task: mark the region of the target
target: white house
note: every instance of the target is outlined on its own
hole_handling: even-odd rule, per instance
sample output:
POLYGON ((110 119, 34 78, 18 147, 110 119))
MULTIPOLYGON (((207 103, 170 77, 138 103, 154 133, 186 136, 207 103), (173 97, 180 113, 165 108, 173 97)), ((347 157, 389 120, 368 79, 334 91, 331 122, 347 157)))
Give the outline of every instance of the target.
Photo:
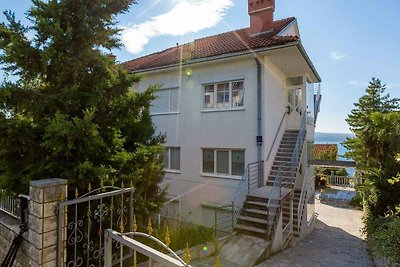
MULTIPOLYGON (((246 188, 244 198, 234 205, 241 214, 237 219, 236 230, 274 239, 270 236, 279 231, 281 235, 289 228, 300 234, 306 229, 314 213, 312 202, 313 198, 313 167, 309 163, 308 155, 313 155, 314 126, 321 96, 315 89, 322 80, 302 45, 297 20, 293 17, 274 21, 275 0, 248 0, 250 27, 203 38, 123 63, 130 72, 143 75, 141 81, 134 85, 135 90, 144 91, 151 85, 157 84, 161 86, 151 111, 153 121, 158 131, 165 133, 167 150, 165 160, 166 178, 174 179, 169 188, 171 195, 181 195, 183 213, 186 219, 205 222, 210 204, 229 203, 237 198, 242 188, 246 188), (269 211, 264 218, 265 226, 264 232, 255 229, 264 227, 262 223, 251 224, 252 208, 246 195, 257 194, 261 197, 251 202, 265 202, 261 210, 269 211), (289 196, 286 220, 284 201, 278 200, 280 206, 274 211, 278 214, 271 218, 273 192, 277 187, 281 198, 289 196), (292 226, 285 228, 288 222, 292 226)), ((279 242, 283 244, 285 240, 282 236, 279 242)))

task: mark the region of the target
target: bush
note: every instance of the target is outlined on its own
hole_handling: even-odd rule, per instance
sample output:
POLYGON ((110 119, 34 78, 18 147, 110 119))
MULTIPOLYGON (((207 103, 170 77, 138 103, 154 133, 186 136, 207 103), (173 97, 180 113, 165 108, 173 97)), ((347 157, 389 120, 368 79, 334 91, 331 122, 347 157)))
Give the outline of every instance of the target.
POLYGON ((375 218, 368 214, 365 220, 366 224, 365 230, 367 233, 367 240, 375 255, 376 256, 389 258, 395 264, 400 264, 400 217, 393 216, 381 218, 375 218))
POLYGON ((355 196, 349 201, 349 205, 353 206, 357 208, 363 208, 363 199, 361 195, 357 192, 355 196))
POLYGON ((327 183, 327 181, 325 177, 322 177, 318 175, 316 175, 315 178, 315 188, 324 187, 326 187, 327 183))

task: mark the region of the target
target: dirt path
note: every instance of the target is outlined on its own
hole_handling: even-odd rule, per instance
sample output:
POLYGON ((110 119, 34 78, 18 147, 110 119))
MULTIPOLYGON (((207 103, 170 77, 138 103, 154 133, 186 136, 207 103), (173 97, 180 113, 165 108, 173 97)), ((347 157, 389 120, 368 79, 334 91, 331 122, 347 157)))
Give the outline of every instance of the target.
POLYGON ((374 266, 367 251, 367 246, 364 240, 361 231, 362 225, 362 211, 354 209, 348 206, 345 201, 325 199, 322 202, 316 201, 316 212, 319 214, 316 223, 316 227, 313 233, 293 247, 274 256, 258 266, 259 267, 273 266, 282 267, 296 266, 300 267, 311 266, 343 267, 347 266, 362 267, 370 267, 374 266))

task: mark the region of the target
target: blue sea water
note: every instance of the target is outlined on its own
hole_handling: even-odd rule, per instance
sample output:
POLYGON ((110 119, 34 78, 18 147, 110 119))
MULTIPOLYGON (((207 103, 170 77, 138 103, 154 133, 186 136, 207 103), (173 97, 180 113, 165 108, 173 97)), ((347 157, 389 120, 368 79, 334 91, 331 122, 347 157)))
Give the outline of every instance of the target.
MULTIPOLYGON (((343 157, 344 154, 347 150, 341 143, 347 139, 348 138, 354 137, 354 135, 353 134, 333 133, 326 133, 316 132, 315 135, 315 144, 337 144, 338 146, 338 159, 346 161, 350 160, 343 157)), ((346 168, 348 172, 351 176, 353 176, 355 172, 355 168, 346 168)))

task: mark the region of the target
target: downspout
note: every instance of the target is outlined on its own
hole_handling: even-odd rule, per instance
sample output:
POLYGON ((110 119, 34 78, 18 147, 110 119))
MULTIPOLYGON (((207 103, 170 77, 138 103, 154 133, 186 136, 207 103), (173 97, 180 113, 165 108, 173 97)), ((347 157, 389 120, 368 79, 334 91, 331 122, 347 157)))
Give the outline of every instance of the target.
MULTIPOLYGON (((261 89, 262 83, 262 76, 261 78, 262 72, 261 63, 257 56, 256 55, 255 60, 255 61, 257 65, 257 162, 261 162, 262 160, 262 107, 262 93, 261 89)), ((259 187, 261 187, 263 183, 263 172, 261 171, 258 178, 259 183, 259 187)))

